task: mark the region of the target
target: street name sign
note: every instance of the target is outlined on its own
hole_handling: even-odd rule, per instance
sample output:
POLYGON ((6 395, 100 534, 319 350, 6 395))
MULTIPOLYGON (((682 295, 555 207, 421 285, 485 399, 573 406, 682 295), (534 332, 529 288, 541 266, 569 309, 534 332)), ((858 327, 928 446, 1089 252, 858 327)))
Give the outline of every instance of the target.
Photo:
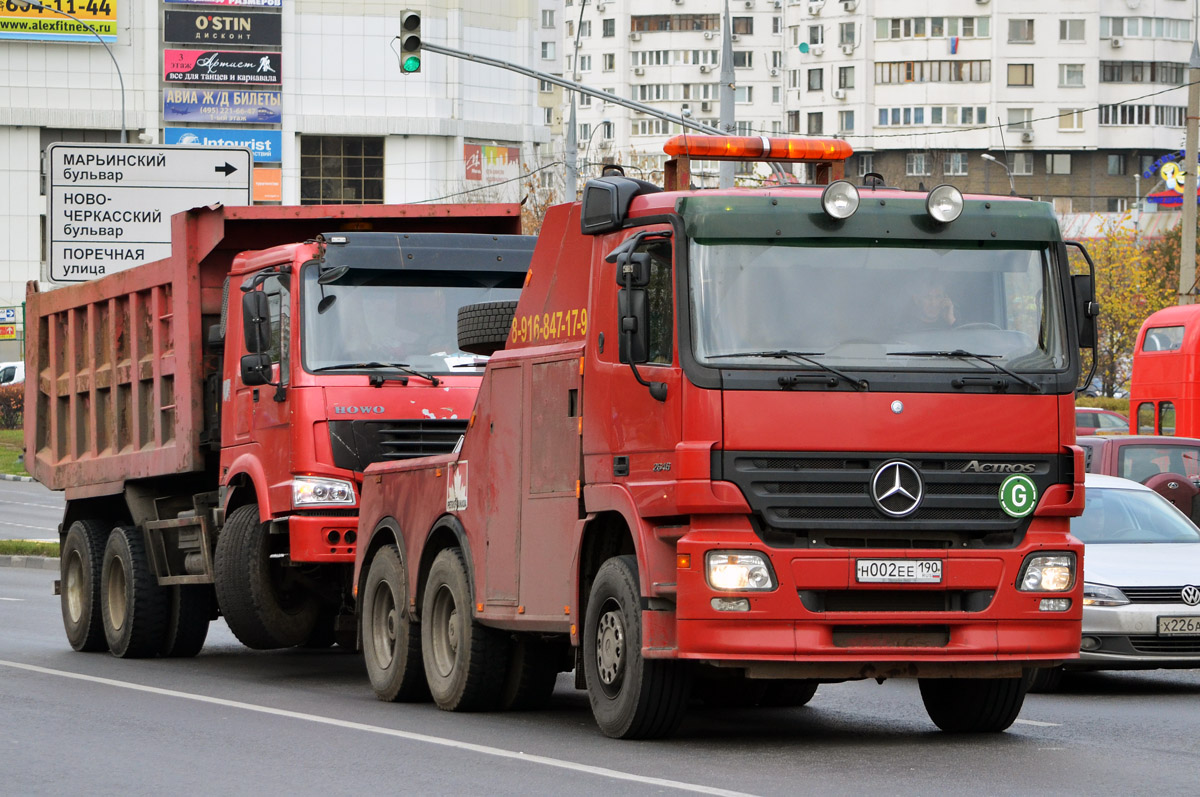
POLYGON ((83 282, 171 255, 171 214, 209 204, 252 205, 253 157, 248 148, 113 144, 54 143, 48 147, 49 175, 47 220, 49 249, 44 280, 51 283, 83 282))

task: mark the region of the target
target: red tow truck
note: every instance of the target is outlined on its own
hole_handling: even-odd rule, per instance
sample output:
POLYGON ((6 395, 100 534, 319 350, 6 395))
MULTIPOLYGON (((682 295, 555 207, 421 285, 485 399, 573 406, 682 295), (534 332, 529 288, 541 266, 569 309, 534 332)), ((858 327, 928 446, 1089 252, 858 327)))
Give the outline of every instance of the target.
POLYGON ((364 655, 371 683, 380 700, 432 699, 445 710, 528 707, 548 700, 558 672, 573 670, 603 733, 618 738, 659 737, 675 730, 692 695, 729 705, 804 705, 821 682, 916 677, 930 718, 947 731, 994 732, 1008 728, 1020 712, 1030 671, 1077 657, 1080 635, 1082 545, 1069 535, 1069 519, 1083 511, 1084 458, 1075 443, 1073 393, 1080 374, 1080 347, 1095 346, 1093 275, 1074 275, 1050 205, 1007 197, 965 196, 949 185, 915 193, 886 187, 878 174, 858 186, 840 178, 849 147, 841 141, 686 136, 668 143, 667 190, 615 173, 586 183, 581 202, 553 207, 544 222, 511 327, 490 359, 461 446, 452 454, 370 466, 364 480, 355 578, 364 655), (690 158, 807 162, 827 184, 704 191, 687 189, 690 158))
POLYGON ((171 257, 95 280, 44 292, 31 281, 27 298, 26 462, 35 479, 67 496, 61 531, 62 613, 68 640, 76 650, 108 650, 120 657, 196 655, 218 611, 244 645, 258 649, 353 642, 352 574, 362 473, 370 462, 450 452, 467 424, 484 360, 456 348, 458 306, 516 298, 528 269, 533 238, 521 235, 517 205, 202 207, 173 217, 171 257))

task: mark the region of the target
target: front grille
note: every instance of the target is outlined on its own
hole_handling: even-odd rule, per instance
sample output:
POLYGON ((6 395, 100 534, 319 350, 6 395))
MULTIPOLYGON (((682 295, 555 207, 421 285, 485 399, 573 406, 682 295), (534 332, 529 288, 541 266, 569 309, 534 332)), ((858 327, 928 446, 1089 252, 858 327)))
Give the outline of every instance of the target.
POLYGON ((1200 637, 1161 637, 1150 635, 1130 636, 1129 641, 1134 650, 1141 653, 1156 654, 1200 654, 1200 637))
POLYGON ((1030 518, 1013 519, 1000 508, 999 487, 1013 470, 1027 471, 1041 496, 1052 485, 1071 481, 1072 462, 1066 457, 1039 455, 955 455, 891 452, 863 453, 814 453, 746 452, 714 452, 714 475, 737 484, 753 509, 760 536, 770 545, 816 547, 982 547, 1005 548, 1019 544, 1030 518), (880 510, 871 496, 871 482, 879 466, 896 459, 911 465, 920 475, 925 490, 919 507, 909 515, 895 518, 880 510))
POLYGON ((1121 592, 1128 598, 1131 603, 1176 604, 1183 604, 1181 593, 1183 586, 1153 586, 1151 587, 1120 587, 1121 592))
POLYGON ((799 590, 800 600, 807 610, 814 613, 843 612, 980 612, 988 609, 995 592, 986 590, 882 590, 799 590))
POLYGON ((452 452, 467 426, 467 420, 370 420, 330 421, 329 427, 334 466, 360 472, 373 462, 408 459, 452 452))

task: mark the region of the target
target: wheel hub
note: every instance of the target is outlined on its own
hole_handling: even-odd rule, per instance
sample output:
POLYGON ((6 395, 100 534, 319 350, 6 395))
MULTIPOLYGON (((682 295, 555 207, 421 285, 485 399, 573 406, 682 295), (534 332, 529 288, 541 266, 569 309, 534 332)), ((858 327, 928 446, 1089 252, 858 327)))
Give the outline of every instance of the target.
POLYGON ((599 620, 597 632, 597 665, 600 678, 604 684, 610 686, 619 681, 622 672, 625 634, 619 611, 613 610, 604 613, 599 620))
POLYGON ((72 552, 67 564, 65 593, 67 598, 67 605, 70 618, 73 623, 78 623, 81 619, 83 612, 84 589, 83 582, 83 566, 78 552, 72 552))

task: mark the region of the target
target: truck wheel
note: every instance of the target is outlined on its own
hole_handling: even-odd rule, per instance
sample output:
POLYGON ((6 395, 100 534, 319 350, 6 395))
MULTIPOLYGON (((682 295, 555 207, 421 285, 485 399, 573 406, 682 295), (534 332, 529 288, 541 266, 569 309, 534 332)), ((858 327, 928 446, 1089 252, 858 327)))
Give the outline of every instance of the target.
POLYGON ((212 587, 207 585, 176 585, 167 588, 168 598, 167 624, 161 656, 177 658, 194 657, 200 652, 206 639, 214 609, 212 587))
POLYGON ((166 590, 159 586, 151 570, 141 531, 128 527, 117 527, 110 533, 104 554, 101 576, 101 607, 105 634, 110 651, 119 658, 139 658, 156 656, 162 648, 167 626, 168 596, 166 590))
POLYGON ((1030 685, 1028 691, 1032 693, 1050 693, 1058 691, 1061 687, 1065 676, 1065 672, 1062 667, 1035 669, 1030 679, 1030 685))
POLYGON ((85 519, 72 522, 63 541, 60 555, 61 579, 61 608, 66 635, 73 649, 82 652, 90 652, 108 650, 101 613, 100 585, 103 557, 111 525, 95 519, 85 519))
POLYGON ((759 705, 765 707, 793 708, 807 705, 816 693, 819 684, 814 680, 804 679, 800 680, 774 680, 768 681, 765 691, 759 701, 759 705))
POLYGON ((475 354, 489 356, 496 351, 504 348, 511 328, 517 305, 517 301, 499 301, 472 304, 461 307, 458 312, 457 329, 458 345, 461 350, 475 354))
POLYGON ((410 621, 407 575, 397 547, 389 544, 378 551, 370 565, 362 593, 362 647, 368 675, 377 698, 384 701, 415 702, 428 700, 429 693, 422 661, 420 627, 410 621))
MULTIPOLYGON (((271 536, 267 524, 260 523, 256 505, 249 504, 236 508, 229 516, 217 539, 215 562, 215 585, 218 604, 232 632, 245 645, 253 649, 268 649, 297 646, 308 640, 316 623, 319 610, 317 602, 304 586, 295 582, 291 569, 272 557, 271 536)), ((278 534, 278 540, 286 544, 286 537, 278 534)))
POLYGON ((941 730, 952 733, 992 733, 1004 731, 1016 720, 1024 700, 1026 685, 1024 678, 1006 679, 938 679, 920 678, 919 683, 920 693, 929 717, 941 730))
POLYGON ((672 733, 683 718, 690 691, 690 674, 682 661, 643 659, 641 648, 641 615, 636 558, 631 555, 610 558, 600 567, 592 586, 585 619, 583 660, 589 698, 595 719, 603 733, 614 738, 659 738, 672 733))
POLYGON ((506 675, 509 648, 507 635, 481 624, 474 616, 470 583, 462 553, 456 547, 439 552, 430 569, 423 598, 421 621, 421 648, 427 682, 434 701, 442 710, 457 711, 487 710, 498 707, 506 675))
POLYGON ((501 708, 507 710, 535 710, 543 708, 549 703, 555 687, 559 670, 559 663, 563 658, 560 645, 530 634, 519 634, 512 645, 507 676, 500 703, 501 708))

